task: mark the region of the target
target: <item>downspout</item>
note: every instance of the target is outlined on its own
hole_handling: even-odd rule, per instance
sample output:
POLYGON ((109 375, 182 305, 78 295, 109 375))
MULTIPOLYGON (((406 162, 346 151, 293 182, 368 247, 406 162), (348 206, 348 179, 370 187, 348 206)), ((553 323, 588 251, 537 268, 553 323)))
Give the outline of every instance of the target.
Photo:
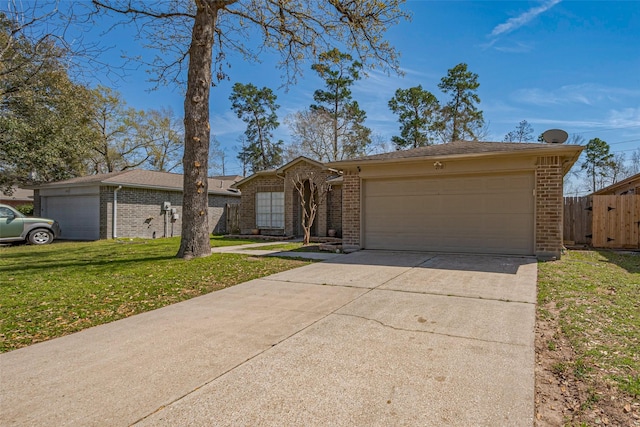
POLYGON ((120 189, 122 189, 122 186, 118 186, 114 191, 113 206, 113 211, 112 218, 113 216, 112 227, 112 238, 115 239, 117 238, 117 194, 120 189))

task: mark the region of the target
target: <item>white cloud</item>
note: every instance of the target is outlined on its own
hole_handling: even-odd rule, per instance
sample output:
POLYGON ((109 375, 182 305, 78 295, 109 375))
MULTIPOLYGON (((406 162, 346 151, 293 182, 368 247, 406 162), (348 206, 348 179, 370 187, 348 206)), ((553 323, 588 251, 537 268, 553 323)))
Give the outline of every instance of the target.
POLYGON ((495 46, 495 49, 502 52, 509 53, 525 53, 529 52, 533 49, 533 45, 520 42, 518 42, 514 44, 516 45, 508 46, 495 46))
POLYGON ((236 114, 231 111, 227 111, 222 114, 216 114, 211 116, 211 133, 219 137, 230 134, 239 133, 243 133, 246 128, 246 124, 244 122, 237 118, 236 114))
POLYGON ((541 5, 533 8, 532 8, 516 17, 510 18, 505 22, 496 26, 489 36, 494 37, 514 31, 526 24, 541 14, 550 9, 562 0, 550 0, 541 5))
POLYGON ((610 110, 607 120, 607 125, 611 127, 621 128, 632 127, 640 127, 640 108, 626 108, 621 110, 610 110))
POLYGON ((551 90, 547 90, 536 88, 526 88, 515 91, 510 97, 521 103, 530 104, 541 106, 579 104, 591 106, 595 105, 604 101, 617 102, 627 98, 636 98, 640 97, 640 90, 604 86, 593 84, 580 84, 576 85, 567 85, 551 90))

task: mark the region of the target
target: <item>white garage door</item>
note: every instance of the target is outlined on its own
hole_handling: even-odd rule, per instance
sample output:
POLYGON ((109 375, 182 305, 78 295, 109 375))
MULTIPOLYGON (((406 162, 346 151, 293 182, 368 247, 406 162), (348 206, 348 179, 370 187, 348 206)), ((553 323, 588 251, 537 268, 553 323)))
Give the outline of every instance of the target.
POLYGON ((371 180, 364 180, 364 225, 364 247, 368 249, 384 249, 532 255, 533 251, 534 229, 534 173, 518 174, 453 177, 371 180))
POLYGON ((99 240, 100 213, 99 206, 99 196, 93 195, 91 196, 51 196, 43 197, 42 210, 43 216, 57 220, 60 224, 62 231, 62 238, 73 240, 99 240))

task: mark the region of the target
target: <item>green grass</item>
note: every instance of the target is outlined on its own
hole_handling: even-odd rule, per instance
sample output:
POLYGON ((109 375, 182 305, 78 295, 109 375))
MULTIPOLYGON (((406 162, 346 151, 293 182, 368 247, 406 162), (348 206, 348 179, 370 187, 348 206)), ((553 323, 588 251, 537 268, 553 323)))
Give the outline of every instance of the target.
POLYGON ((614 383, 618 388, 635 397, 640 395, 640 253, 601 251, 570 251, 559 261, 539 264, 538 297, 540 307, 552 302, 559 310, 559 321, 562 331, 568 338, 576 354, 576 358, 572 367, 577 378, 587 382, 600 380, 614 383))
MULTIPOLYGON (((209 257, 186 261, 176 258, 180 238, 150 240, 130 239, 92 242, 65 242, 42 246, 27 246, 0 247, 0 352, 8 351, 181 301, 253 279, 307 264, 307 261, 228 254, 214 254, 209 257)), ((248 243, 253 242, 213 237, 212 246, 248 243)))

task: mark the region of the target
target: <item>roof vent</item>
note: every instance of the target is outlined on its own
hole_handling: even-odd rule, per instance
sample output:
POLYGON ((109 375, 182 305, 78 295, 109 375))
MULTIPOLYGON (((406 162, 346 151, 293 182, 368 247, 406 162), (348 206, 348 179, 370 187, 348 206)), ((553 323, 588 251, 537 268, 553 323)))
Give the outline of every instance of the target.
POLYGON ((545 131, 542 135, 543 139, 546 143, 561 144, 565 142, 568 138, 568 134, 566 131, 559 129, 552 129, 545 131))

